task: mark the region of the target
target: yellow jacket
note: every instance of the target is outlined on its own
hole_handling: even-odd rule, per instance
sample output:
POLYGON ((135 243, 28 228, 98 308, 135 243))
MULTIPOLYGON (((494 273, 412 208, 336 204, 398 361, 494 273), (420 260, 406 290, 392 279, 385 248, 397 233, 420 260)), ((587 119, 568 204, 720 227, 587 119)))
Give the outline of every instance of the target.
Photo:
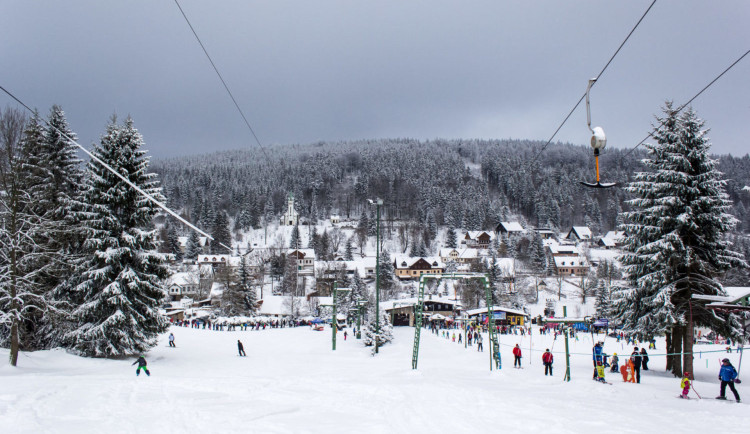
POLYGON ((681 388, 691 387, 690 386, 690 380, 688 377, 684 377, 681 382, 681 388))

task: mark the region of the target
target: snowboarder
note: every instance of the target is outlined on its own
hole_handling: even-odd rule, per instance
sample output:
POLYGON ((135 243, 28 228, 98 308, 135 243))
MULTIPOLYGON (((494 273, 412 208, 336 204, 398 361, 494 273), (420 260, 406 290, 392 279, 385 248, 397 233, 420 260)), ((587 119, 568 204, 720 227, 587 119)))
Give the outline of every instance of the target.
POLYGON ((633 353, 631 354, 630 361, 632 362, 635 379, 636 383, 640 383, 640 376, 641 362, 642 360, 639 351, 638 347, 635 347, 633 353))
POLYGON ((545 376, 549 375, 552 376, 552 372, 553 356, 549 349, 546 349, 542 356, 542 360, 545 367, 545 376))
POLYGON ((687 399, 691 384, 690 375, 690 373, 686 371, 684 373, 682 381, 681 380, 682 393, 679 398, 687 399))
POLYGON ((238 339, 237 344, 238 348, 239 356, 246 356, 242 342, 239 340, 238 339))
POLYGON ((619 363, 619 359, 617 355, 617 353, 614 353, 611 359, 611 372, 618 372, 619 368, 618 363, 619 363))
POLYGON ((641 358, 642 368, 645 372, 648 368, 647 364, 649 360, 649 358, 645 347, 642 347, 640 352, 641 358))
POLYGON ((733 366, 728 358, 722 359, 722 365, 718 377, 721 382, 720 391, 720 395, 715 399, 726 400, 725 394, 727 384, 733 393, 737 402, 740 403, 740 398, 734 384, 738 375, 737 371, 733 366))
POLYGON ((480 351, 483 352, 483 347, 482 338, 481 334, 475 334, 475 341, 477 345, 477 351, 480 352, 480 351))
POLYGON ((516 344, 513 350, 514 360, 514 368, 521 368, 521 357, 522 355, 521 350, 518 344, 516 344))
POLYGON ((175 338, 173 334, 174 333, 170 333, 169 338, 169 346, 171 347, 175 347, 175 338))
POLYGON ((150 372, 147 367, 147 363, 144 356, 140 354, 139 358, 130 366, 137 364, 138 364, 138 366, 136 370, 136 375, 139 376, 140 370, 144 370, 147 376, 150 376, 150 372))

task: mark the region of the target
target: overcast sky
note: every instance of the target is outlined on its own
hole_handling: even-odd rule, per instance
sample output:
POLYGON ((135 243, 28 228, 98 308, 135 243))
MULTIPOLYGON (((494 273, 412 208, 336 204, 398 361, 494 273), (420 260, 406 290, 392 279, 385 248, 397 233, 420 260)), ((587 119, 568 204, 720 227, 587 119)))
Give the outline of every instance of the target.
MULTIPOLYGON (((214 1, 179 0, 263 144, 307 143, 322 140, 389 138, 513 138, 547 140, 585 90, 588 79, 598 73, 652 1, 497 1, 320 0, 214 1)), ((90 1, 4 0, 0 4, 0 84, 46 115, 52 103, 61 104, 84 146, 98 140, 111 114, 132 115, 152 156, 166 157, 230 149, 253 149, 257 146, 187 25, 173 0, 90 1)), ((610 146, 631 148, 645 137, 665 98, 682 104, 750 48, 750 1, 659 0, 591 92, 593 124, 603 126, 610 146)), ((698 115, 707 121, 714 152, 744 155, 750 151, 750 55, 693 103, 698 115)), ((555 139, 587 144, 589 136, 582 104, 555 139)), ((0 106, 12 105, 10 98, 0 93, 0 106)))

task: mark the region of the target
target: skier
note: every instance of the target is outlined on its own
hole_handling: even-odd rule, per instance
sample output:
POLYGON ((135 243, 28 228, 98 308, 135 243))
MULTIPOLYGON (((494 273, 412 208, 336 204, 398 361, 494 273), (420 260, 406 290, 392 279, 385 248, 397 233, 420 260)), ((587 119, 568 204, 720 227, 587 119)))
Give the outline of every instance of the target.
POLYGON ((720 395, 715 399, 726 400, 725 391, 726 393, 726 387, 728 384, 730 389, 735 396, 736 402, 740 403, 740 398, 734 384, 735 380, 738 375, 737 371, 733 366, 728 358, 722 359, 722 364, 719 375, 719 380, 721 380, 720 395))
POLYGON ((347 333, 348 332, 344 331, 344 338, 345 342, 347 338, 347 333))
POLYGON ((600 342, 597 342, 593 348, 593 359, 594 371, 592 379, 597 380, 601 378, 598 367, 603 366, 602 361, 602 347, 600 342))
POLYGON ((238 339, 237 344, 238 348, 239 356, 246 356, 242 342, 239 340, 238 339))
POLYGON ((618 372, 619 369, 618 364, 619 360, 617 354, 618 353, 614 353, 611 359, 611 372, 618 372))
POLYGON ((638 347, 634 347, 634 351, 631 355, 630 360, 632 362, 636 383, 640 383, 641 357, 638 347))
POLYGON ((483 349, 482 338, 481 334, 476 333, 475 336, 475 341, 477 345, 477 350, 479 353, 479 351, 483 352, 483 349))
POLYGON ((171 347, 175 347, 175 343, 174 342, 175 338, 173 334, 174 333, 170 333, 169 338, 169 346, 171 347))
POLYGON ((649 369, 648 368, 647 364, 649 360, 649 358, 645 347, 642 347, 640 352, 642 365, 642 369, 645 371, 649 369))
POLYGON ((140 370, 144 370, 148 377, 149 375, 150 377, 150 372, 147 367, 147 363, 144 356, 140 354, 139 358, 130 366, 137 364, 138 364, 138 366, 136 370, 136 375, 139 376, 140 370))
POLYGON ((684 373, 682 381, 681 380, 682 393, 679 398, 688 399, 688 395, 691 384, 690 375, 690 373, 686 371, 684 373))
POLYGON ((545 376, 549 375, 552 376, 552 373, 553 355, 548 348, 547 350, 546 348, 545 352, 542 357, 543 363, 545 367, 545 376))
POLYGON ((458 335, 458 342, 459 344, 462 343, 462 335, 460 332, 458 335))
POLYGON ((521 350, 518 344, 516 344, 513 350, 514 360, 514 368, 519 367, 517 368, 521 368, 521 357, 522 355, 521 350))

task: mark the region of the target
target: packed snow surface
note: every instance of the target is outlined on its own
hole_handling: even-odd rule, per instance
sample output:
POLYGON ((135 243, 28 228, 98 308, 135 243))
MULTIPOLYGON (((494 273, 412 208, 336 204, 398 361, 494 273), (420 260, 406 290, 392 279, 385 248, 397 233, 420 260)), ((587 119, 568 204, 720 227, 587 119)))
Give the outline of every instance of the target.
MULTIPOLYGON (((738 433, 750 426, 750 414, 744 404, 717 401, 719 360, 727 356, 737 368, 740 355, 715 352, 725 346, 696 345, 696 374, 695 388, 704 399, 679 400, 680 380, 664 372, 663 340, 650 352, 650 371, 643 371, 641 384, 622 383, 622 376, 606 372, 611 385, 592 382, 591 335, 581 334, 571 341, 572 382, 565 382, 564 339, 539 335, 535 328, 533 336, 500 335, 503 369, 490 371, 490 356, 423 330, 418 370, 410 369, 414 328, 395 327, 395 341, 383 347, 376 357, 359 341, 339 335, 336 352, 331 350, 331 329, 320 332, 305 327, 254 331, 216 331, 173 327, 177 348, 169 348, 165 334, 157 347, 145 355, 152 376, 135 376, 134 358, 126 360, 84 359, 56 350, 21 354, 18 367, 0 366, 0 431, 7 433, 207 433, 236 432, 265 433, 453 433, 495 431, 522 433, 738 433), (546 347, 555 353, 554 376, 544 376, 541 355, 546 347), (513 369, 511 348, 517 342, 523 350, 523 369, 513 369), (242 340, 248 357, 237 356, 237 339, 242 340)), ((606 337, 605 352, 618 354, 622 363, 633 348, 606 337)), ((750 401, 750 391, 744 383, 738 385, 739 394, 750 401)), ((7 358, 8 350, 0 350, 0 356, 7 358)))

